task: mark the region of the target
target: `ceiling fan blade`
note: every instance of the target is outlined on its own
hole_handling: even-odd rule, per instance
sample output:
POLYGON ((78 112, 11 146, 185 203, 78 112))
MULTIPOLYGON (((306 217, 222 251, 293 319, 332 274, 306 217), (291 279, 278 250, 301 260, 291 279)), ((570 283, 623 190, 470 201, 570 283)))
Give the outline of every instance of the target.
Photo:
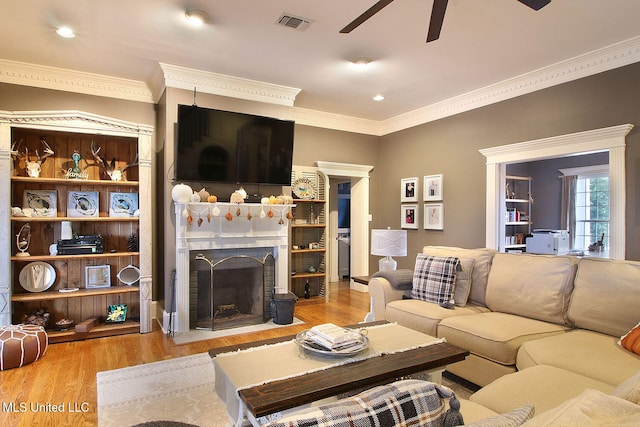
POLYGON ((519 1, 525 5, 537 11, 547 5, 552 1, 550 0, 517 0, 519 1))
POLYGON ((438 39, 440 35, 441 30, 448 2, 448 0, 434 0, 433 5, 428 33, 426 41, 427 43, 438 39))
POLYGON ((394 0, 380 0, 372 6, 362 14, 355 19, 341 30, 338 32, 343 33, 349 33, 356 28, 366 21, 389 4, 394 0))

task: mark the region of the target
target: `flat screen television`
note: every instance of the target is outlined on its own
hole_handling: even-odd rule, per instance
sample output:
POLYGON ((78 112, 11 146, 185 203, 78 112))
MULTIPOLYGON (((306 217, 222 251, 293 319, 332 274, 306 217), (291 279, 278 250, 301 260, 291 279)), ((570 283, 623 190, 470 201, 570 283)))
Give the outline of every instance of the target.
POLYGON ((209 182, 249 184, 291 185, 294 131, 294 122, 261 116, 186 105, 178 105, 178 133, 175 156, 175 180, 183 182, 209 182))

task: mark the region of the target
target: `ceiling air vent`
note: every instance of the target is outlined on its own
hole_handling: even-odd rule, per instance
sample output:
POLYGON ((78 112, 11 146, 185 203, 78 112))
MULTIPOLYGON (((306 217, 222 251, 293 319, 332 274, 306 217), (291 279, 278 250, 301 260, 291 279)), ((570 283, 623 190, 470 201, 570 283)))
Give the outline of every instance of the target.
POLYGON ((276 24, 286 27, 298 30, 299 31, 305 31, 312 22, 313 24, 313 20, 301 17, 286 13, 283 13, 278 20, 276 24))

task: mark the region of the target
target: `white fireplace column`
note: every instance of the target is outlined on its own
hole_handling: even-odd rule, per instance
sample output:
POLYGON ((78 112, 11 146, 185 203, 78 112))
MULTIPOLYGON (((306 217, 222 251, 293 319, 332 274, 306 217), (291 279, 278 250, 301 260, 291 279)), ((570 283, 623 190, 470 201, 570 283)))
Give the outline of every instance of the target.
POLYGON ((175 203, 176 223, 176 263, 174 312, 172 318, 173 323, 169 329, 169 304, 172 296, 166 298, 167 304, 163 318, 163 327, 165 331, 171 330, 176 333, 189 331, 189 278, 190 252, 222 249, 265 248, 272 248, 275 262, 275 285, 277 293, 287 293, 289 286, 289 222, 286 218, 286 213, 294 205, 265 205, 249 203, 238 204, 222 203, 175 203), (187 221, 191 215, 191 224, 187 221), (249 212, 252 219, 247 219, 249 212))

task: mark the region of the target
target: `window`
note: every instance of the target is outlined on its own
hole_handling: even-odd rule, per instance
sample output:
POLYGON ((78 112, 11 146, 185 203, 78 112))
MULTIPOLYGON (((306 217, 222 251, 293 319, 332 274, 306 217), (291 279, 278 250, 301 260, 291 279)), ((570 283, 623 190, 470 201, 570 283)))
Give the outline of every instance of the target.
POLYGON ((604 247, 609 248, 609 175, 595 174, 593 175, 579 175, 576 183, 575 204, 575 215, 576 223, 574 247, 587 249, 591 245, 597 242, 602 242, 604 247))
POLYGON ((565 169, 560 169, 563 181, 562 209, 563 215, 562 223, 566 225, 571 237, 571 248, 586 250, 588 249, 601 251, 610 249, 610 197, 609 164, 565 169), (602 241, 602 247, 595 248, 591 246, 602 241))

